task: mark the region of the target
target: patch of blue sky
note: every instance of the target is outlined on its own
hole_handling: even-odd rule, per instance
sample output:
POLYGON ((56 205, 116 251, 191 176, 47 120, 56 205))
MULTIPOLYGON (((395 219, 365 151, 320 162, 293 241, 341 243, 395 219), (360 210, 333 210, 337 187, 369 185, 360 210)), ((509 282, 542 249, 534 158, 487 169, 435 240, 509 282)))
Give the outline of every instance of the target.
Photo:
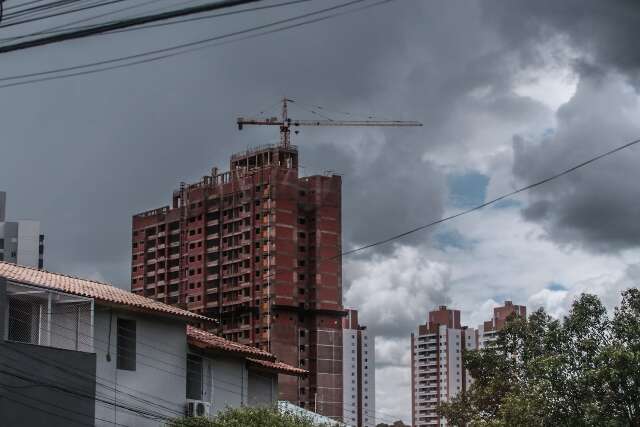
POLYGON ((447 181, 449 192, 449 201, 452 206, 456 208, 469 208, 484 203, 486 196, 487 188, 489 181, 489 176, 476 172, 469 172, 464 174, 452 174, 447 177, 447 181))
POLYGON ((464 250, 468 250, 474 247, 476 242, 470 239, 465 238, 459 231, 453 229, 447 230, 436 233, 434 236, 436 247, 441 250, 445 250, 448 248, 452 248, 464 250))
POLYGON ((546 289, 553 291, 566 291, 567 289, 566 287, 561 284, 557 282, 552 282, 546 286, 546 289))

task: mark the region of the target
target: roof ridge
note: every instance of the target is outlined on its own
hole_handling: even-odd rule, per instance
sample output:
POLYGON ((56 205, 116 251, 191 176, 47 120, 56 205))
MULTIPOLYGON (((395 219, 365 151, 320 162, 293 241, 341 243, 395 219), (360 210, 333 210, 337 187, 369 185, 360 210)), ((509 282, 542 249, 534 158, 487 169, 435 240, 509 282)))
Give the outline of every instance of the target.
POLYGON ((140 295, 107 282, 101 282, 76 276, 53 272, 47 270, 0 261, 0 276, 23 283, 61 291, 73 294, 92 298, 106 302, 156 311, 178 316, 198 319, 209 322, 215 320, 182 308, 177 307, 140 295), (68 285, 74 289, 67 289, 68 285))
POLYGON ((5 264, 12 267, 16 267, 37 272, 51 274, 77 280, 108 286, 125 291, 126 292, 130 292, 119 287, 114 284, 106 282, 102 282, 95 280, 72 275, 67 274, 63 273, 55 272, 44 269, 36 268, 36 267, 17 264, 4 261, 0 261, 0 264, 5 264))

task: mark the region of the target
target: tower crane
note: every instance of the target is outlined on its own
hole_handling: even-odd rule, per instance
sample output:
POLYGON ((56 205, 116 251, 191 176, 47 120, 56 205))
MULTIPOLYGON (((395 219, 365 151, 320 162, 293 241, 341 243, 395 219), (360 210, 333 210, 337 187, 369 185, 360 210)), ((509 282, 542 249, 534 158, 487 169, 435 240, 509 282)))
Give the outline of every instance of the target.
POLYGON ((262 119, 241 117, 237 119, 238 130, 242 130, 245 125, 255 125, 280 126, 280 141, 281 145, 286 147, 290 145, 290 133, 291 127, 310 126, 365 126, 388 127, 400 127, 423 126, 421 122, 413 121, 383 120, 333 120, 329 119, 323 120, 301 120, 293 119, 288 116, 288 103, 296 101, 285 97, 282 100, 282 114, 280 118, 276 117, 262 119))

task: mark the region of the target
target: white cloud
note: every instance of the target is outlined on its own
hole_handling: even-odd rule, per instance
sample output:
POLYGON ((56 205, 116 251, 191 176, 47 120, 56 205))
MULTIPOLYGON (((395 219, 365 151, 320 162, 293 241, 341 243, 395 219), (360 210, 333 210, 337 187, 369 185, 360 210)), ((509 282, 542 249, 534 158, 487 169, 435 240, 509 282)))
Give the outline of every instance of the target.
POLYGON ((410 394, 411 384, 410 371, 405 367, 399 367, 389 366, 376 369, 376 423, 384 422, 390 423, 401 418, 406 423, 411 420, 411 401, 410 394))
POLYGON ((372 259, 348 261, 345 266, 347 277, 353 277, 344 296, 345 306, 358 308, 360 321, 374 332, 392 336, 406 335, 418 322, 424 322, 426 310, 432 306, 448 302, 448 294, 450 270, 445 263, 432 261, 420 248, 403 246, 397 246, 389 256, 375 255, 372 259))
POLYGON ((518 304, 525 304, 530 312, 541 306, 554 316, 560 317, 566 313, 574 299, 583 291, 598 294, 609 309, 619 301, 620 290, 633 285, 633 279, 640 279, 640 253, 628 251, 621 256, 594 255, 577 248, 559 247, 547 238, 541 226, 525 221, 517 208, 499 209, 489 208, 458 219, 448 225, 473 243, 466 249, 453 248, 439 249, 429 243, 419 247, 406 247, 399 243, 389 255, 374 255, 370 260, 346 261, 347 276, 351 285, 345 295, 346 304, 360 310, 360 321, 376 334, 376 363, 377 403, 379 410, 402 416, 405 421, 410 420, 410 333, 425 322, 429 311, 446 302, 449 307, 462 310, 462 323, 474 327, 491 318, 493 308, 508 300, 518 304), (552 283, 561 284, 564 290, 557 287, 549 289, 552 283))

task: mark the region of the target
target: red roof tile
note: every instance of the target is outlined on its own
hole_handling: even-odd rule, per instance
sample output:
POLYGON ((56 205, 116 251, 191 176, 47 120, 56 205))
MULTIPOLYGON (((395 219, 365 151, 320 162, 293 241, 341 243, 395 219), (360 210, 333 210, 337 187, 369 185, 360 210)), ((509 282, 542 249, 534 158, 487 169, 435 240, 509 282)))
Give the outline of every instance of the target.
POLYGON ((212 350, 216 350, 228 352, 233 352, 245 356, 275 361, 275 356, 263 350, 257 348, 244 345, 231 341, 227 340, 212 333, 191 326, 187 326, 187 337, 189 343, 198 347, 212 350))
POLYGON ((13 281, 95 299, 100 302, 131 307, 143 311, 178 317, 191 321, 195 320, 213 323, 214 320, 176 307, 170 306, 124 290, 108 284, 50 272, 29 267, 20 266, 0 261, 0 277, 13 281))
POLYGON ((309 372, 306 370, 294 367, 285 363, 277 361, 275 362, 257 359, 247 358, 251 365, 254 365, 263 368, 276 371, 279 373, 298 376, 306 376, 309 372))
POLYGON ((231 341, 227 340, 212 333, 187 325, 187 333, 188 343, 197 347, 205 349, 223 352, 231 352, 245 357, 251 364, 280 373, 299 376, 308 374, 308 371, 294 367, 285 363, 276 360, 275 356, 263 350, 257 348, 244 345, 231 341))

